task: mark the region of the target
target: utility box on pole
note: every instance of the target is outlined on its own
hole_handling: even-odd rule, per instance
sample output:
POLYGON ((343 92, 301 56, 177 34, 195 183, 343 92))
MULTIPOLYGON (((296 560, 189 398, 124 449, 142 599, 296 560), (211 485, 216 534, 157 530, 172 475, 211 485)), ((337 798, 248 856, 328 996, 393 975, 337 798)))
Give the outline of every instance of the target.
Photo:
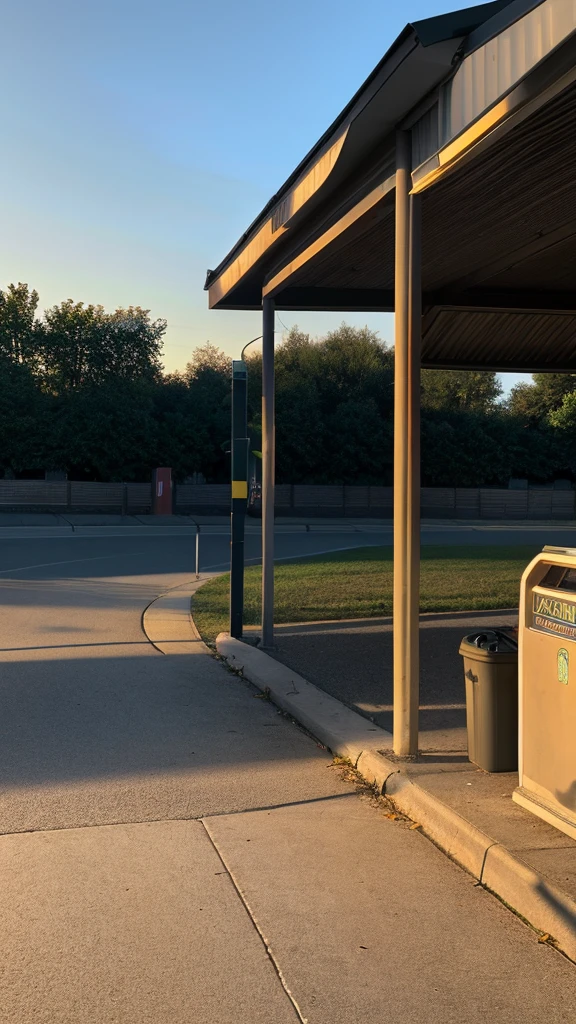
POLYGON ((247 365, 241 360, 234 360, 232 378, 232 428, 231 451, 231 565, 230 588, 230 636, 238 638, 242 637, 243 625, 244 583, 244 538, 248 491, 248 456, 249 440, 247 436, 247 365))

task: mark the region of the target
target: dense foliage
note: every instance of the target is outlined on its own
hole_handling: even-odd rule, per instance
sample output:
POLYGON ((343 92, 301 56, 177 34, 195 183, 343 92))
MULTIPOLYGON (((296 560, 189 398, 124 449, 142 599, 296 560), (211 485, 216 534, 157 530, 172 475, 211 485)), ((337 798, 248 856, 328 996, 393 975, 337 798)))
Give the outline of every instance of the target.
MULTIPOLYGON (((226 481, 229 471, 226 449, 230 433, 230 359, 209 343, 195 351, 183 372, 168 374, 162 372, 161 353, 166 321, 150 319, 149 312, 136 306, 108 313, 101 307, 66 300, 38 317, 38 295, 22 283, 0 292, 0 476, 40 475, 46 470, 64 470, 74 479, 119 480, 148 479, 154 465, 171 465, 179 481, 197 472, 210 481, 226 481)), ((294 327, 277 347, 277 482, 386 484, 392 481, 393 415, 393 350, 382 344, 374 332, 344 325, 317 341, 294 327)), ((498 379, 494 372, 426 371, 422 375, 422 472, 424 485, 506 485, 510 477, 526 477, 535 482, 576 475, 576 375, 536 374, 531 385, 518 385, 504 404, 498 379)), ((249 356, 249 418, 254 449, 260 448, 261 408, 261 356, 249 356)))

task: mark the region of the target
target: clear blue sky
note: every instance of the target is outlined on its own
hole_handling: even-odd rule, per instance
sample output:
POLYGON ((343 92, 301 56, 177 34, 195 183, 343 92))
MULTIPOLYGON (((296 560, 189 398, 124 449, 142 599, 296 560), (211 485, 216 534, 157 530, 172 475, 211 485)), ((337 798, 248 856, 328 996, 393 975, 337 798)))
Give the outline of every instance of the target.
MULTIPOLYGON (((22 279, 39 290, 42 307, 69 297, 107 306, 138 304, 169 320, 164 362, 168 370, 183 366, 194 347, 209 340, 236 356, 243 342, 260 332, 256 313, 209 312, 203 286, 206 268, 215 266, 363 81, 408 21, 460 8, 464 4, 442 0, 411 0, 406 4, 368 0, 352 7, 347 0, 293 0, 288 7, 256 0, 210 4, 196 0, 102 0, 80 3, 76 0, 31 0, 4 6, 2 16, 3 55, 0 65, 2 116, 0 286, 22 279)), ((281 319, 316 334, 340 323, 343 314, 283 314, 281 319)), ((347 321, 374 326, 386 340, 392 340, 392 319, 388 315, 346 316, 347 321)))

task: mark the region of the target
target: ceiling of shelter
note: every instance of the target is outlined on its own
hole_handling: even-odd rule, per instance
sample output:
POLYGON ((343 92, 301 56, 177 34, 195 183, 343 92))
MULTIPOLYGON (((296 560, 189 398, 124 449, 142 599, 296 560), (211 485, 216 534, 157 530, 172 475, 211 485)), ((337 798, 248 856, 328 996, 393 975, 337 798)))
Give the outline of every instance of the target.
POLYGON ((502 370, 576 371, 576 208, 574 197, 576 86, 572 86, 459 171, 431 189, 423 199, 423 286, 429 299, 434 292, 443 305, 434 307, 423 319, 423 366, 486 367, 502 370), (455 307, 489 304, 519 307, 511 312, 459 308, 455 307))
POLYGON ((425 319, 422 354, 422 365, 433 368, 487 368, 496 370, 572 372, 576 370, 576 314, 504 312, 481 312, 456 309, 435 309, 425 319))
POLYGON ((394 286, 394 195, 392 194, 344 236, 335 244, 322 251, 302 268, 290 283, 304 284, 309 287, 389 289, 394 286))
POLYGON ((472 287, 509 288, 550 288, 575 287, 566 272, 566 259, 576 254, 576 205, 574 201, 574 170, 576 158, 576 86, 573 86, 518 126, 474 160, 423 194, 423 287, 426 292, 449 288, 455 292, 472 287))

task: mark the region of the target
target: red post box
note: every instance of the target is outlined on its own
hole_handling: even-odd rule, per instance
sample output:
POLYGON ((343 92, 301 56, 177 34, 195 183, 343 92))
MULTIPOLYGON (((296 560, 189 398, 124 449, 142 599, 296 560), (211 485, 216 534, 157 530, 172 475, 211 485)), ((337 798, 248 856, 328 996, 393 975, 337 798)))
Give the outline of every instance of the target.
POLYGON ((152 510, 154 515, 171 515, 173 511, 172 477, 171 472, 171 468, 162 467, 153 470, 153 501, 152 510))

